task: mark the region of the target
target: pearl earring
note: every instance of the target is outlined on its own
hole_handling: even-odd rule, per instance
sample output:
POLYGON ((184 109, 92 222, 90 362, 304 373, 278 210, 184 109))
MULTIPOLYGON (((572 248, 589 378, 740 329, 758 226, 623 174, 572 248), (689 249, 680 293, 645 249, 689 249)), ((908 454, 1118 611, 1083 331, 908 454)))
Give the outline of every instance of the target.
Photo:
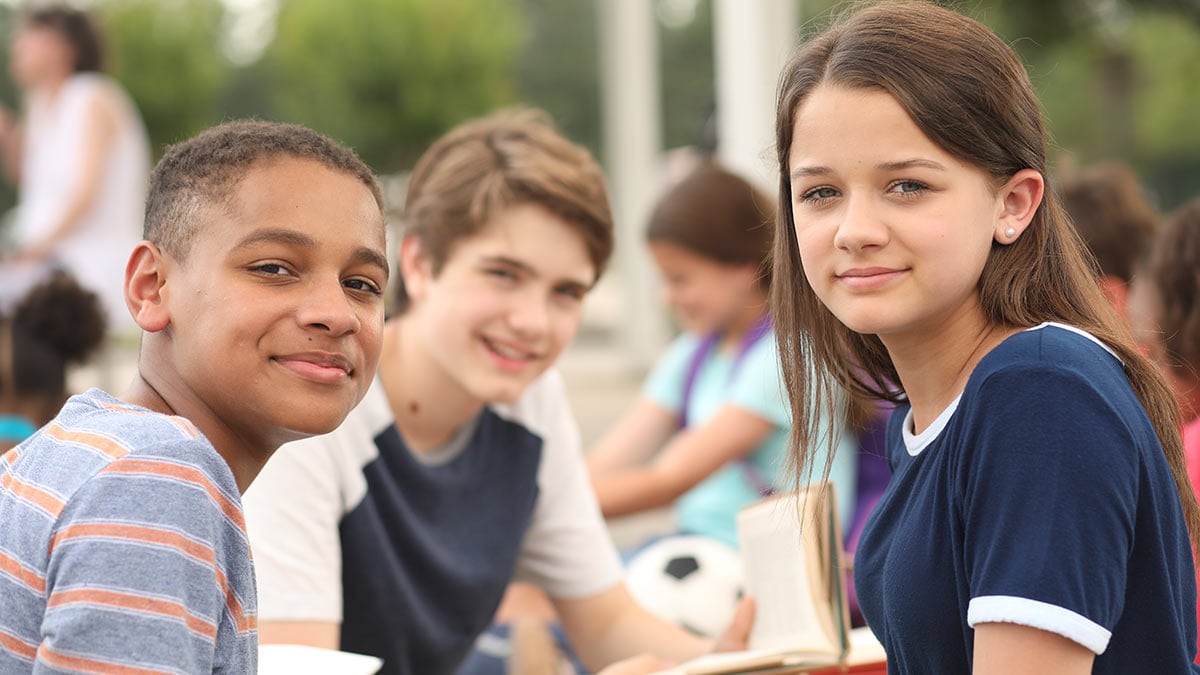
POLYGON ((1004 232, 1005 238, 1013 238, 1016 234, 1015 228, 1009 227, 1004 232))

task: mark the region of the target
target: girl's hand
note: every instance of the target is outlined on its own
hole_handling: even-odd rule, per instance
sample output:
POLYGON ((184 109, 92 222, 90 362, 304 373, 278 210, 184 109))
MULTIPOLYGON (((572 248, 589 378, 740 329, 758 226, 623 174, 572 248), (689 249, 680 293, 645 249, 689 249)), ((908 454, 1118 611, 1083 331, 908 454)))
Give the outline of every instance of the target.
POLYGON ((729 625, 718 639, 714 646, 714 651, 718 652, 729 651, 739 651, 747 649, 748 642, 755 616, 755 605, 753 597, 745 596, 740 602, 729 625))

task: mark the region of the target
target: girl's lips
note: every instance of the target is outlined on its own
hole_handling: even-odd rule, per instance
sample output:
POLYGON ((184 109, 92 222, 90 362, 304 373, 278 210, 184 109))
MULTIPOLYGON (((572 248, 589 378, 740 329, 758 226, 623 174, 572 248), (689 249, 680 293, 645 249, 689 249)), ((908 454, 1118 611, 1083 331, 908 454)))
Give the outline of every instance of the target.
POLYGON ((853 290, 872 290, 883 287, 903 275, 908 270, 878 267, 853 268, 837 274, 836 278, 844 285, 853 290))

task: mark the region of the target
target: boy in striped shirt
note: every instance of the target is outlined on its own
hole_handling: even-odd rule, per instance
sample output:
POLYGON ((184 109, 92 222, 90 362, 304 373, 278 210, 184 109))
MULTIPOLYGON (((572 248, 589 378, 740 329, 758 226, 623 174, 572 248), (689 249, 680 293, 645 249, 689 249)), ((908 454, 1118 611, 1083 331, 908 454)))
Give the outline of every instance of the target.
POLYGON ((239 498, 280 443, 334 430, 365 393, 378 363, 387 267, 381 193, 372 172, 348 149, 303 127, 261 122, 230 122, 168 149, 151 176, 143 241, 135 247, 126 268, 126 301, 143 334, 136 380, 119 399, 95 388, 68 401, 56 419, 0 460, 0 672, 251 673, 256 669, 257 641, 254 577, 239 498))

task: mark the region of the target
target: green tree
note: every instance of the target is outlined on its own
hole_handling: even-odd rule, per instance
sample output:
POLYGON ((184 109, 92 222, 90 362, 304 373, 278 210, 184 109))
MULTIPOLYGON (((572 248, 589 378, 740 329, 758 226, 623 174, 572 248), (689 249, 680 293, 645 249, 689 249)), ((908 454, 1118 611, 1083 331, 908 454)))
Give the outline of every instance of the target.
POLYGON ((596 0, 522 0, 521 4, 527 27, 521 42, 517 64, 517 87, 522 100, 547 111, 565 135, 589 148, 599 158, 601 147, 600 55, 596 0))
POLYGON ((716 134, 710 126, 716 105, 715 74, 715 46, 712 2, 708 0, 697 0, 691 20, 677 24, 666 24, 660 20, 659 25, 663 126, 663 143, 665 148, 696 145, 713 141, 705 136, 716 134))
POLYGON ((272 116, 314 127, 354 147, 379 172, 390 172, 410 165, 432 140, 458 122, 515 101, 516 59, 523 23, 513 4, 506 0, 357 0, 353 3, 337 3, 326 0, 285 0, 280 8, 275 38, 263 58, 273 86, 269 97, 272 116))
POLYGON ((156 153, 166 144, 180 141, 219 121, 222 116, 218 106, 222 92, 228 84, 232 67, 218 47, 224 8, 220 0, 107 0, 96 7, 105 34, 112 73, 128 90, 140 109, 156 153))

